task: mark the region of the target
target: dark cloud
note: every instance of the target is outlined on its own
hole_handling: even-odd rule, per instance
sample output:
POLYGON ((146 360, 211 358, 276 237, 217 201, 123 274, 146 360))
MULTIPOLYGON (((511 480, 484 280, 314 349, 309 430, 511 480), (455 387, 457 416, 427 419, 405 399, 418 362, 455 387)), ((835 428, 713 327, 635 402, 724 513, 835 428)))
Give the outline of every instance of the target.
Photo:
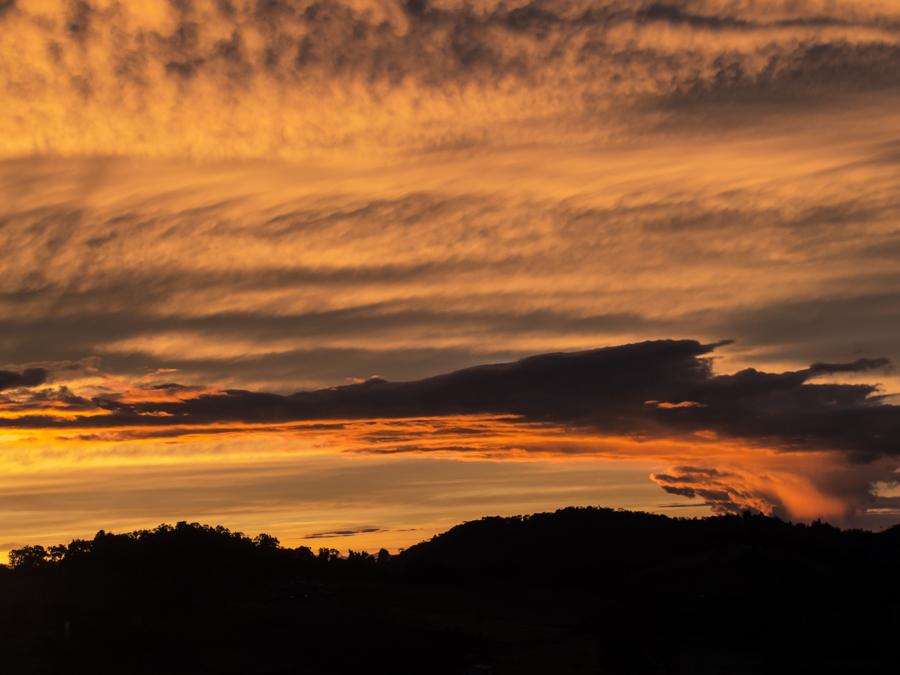
POLYGON ((891 365, 889 359, 883 358, 862 358, 849 363, 831 363, 817 362, 812 364, 809 368, 809 372, 816 375, 820 374, 825 375, 829 374, 855 372, 859 372, 876 369, 884 369, 891 365))
POLYGON ((64 385, 54 388, 32 389, 23 395, 16 391, 12 397, 5 398, 0 397, 0 401, 4 402, 5 409, 32 409, 37 406, 49 404, 60 404, 70 411, 95 409, 96 407, 92 401, 76 394, 68 387, 64 385))
POLYGON ((22 371, 16 371, 0 370, 0 391, 9 389, 35 387, 44 384, 48 378, 48 372, 42 368, 28 368, 22 371))
POLYGON ((841 450, 861 461, 900 454, 900 409, 879 399, 875 385, 814 383, 822 375, 885 368, 884 359, 863 359, 847 364, 816 364, 804 370, 770 373, 749 369, 726 375, 713 375, 709 354, 722 343, 704 344, 690 340, 665 340, 573 353, 544 354, 509 363, 479 366, 412 382, 389 382, 376 377, 362 383, 287 395, 237 390, 172 401, 129 402, 118 397, 96 398, 95 404, 108 413, 70 421, 43 414, 1 422, 7 427, 94 427, 200 425, 225 422, 272 423, 311 420, 498 414, 516 415, 528 421, 589 426, 610 433, 647 437, 685 435, 709 430, 724 436, 774 444, 783 450, 841 450))
POLYGON ((359 527, 353 528, 312 533, 305 535, 302 539, 313 539, 332 538, 352 536, 371 533, 381 532, 386 531, 382 528, 374 527, 359 527))
POLYGON ((158 390, 172 392, 182 392, 195 390, 197 388, 172 382, 151 385, 145 388, 152 390, 158 390))
MULTIPOLYGON (((716 513, 736 513, 753 503, 755 495, 734 486, 733 475, 715 469, 689 466, 675 467, 671 473, 655 473, 650 477, 667 493, 693 499, 700 499, 716 513)), ((768 501, 772 501, 771 496, 768 501)))

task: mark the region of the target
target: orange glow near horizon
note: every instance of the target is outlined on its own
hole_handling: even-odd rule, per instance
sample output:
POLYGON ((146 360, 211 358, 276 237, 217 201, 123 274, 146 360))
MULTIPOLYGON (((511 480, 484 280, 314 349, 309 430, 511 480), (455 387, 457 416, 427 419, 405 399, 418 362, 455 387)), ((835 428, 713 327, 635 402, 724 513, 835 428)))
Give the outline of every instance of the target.
POLYGON ((43 431, 5 430, 2 472, 8 501, 33 493, 47 495, 47 501, 31 515, 54 510, 52 494, 63 493, 66 500, 89 501, 97 479, 107 491, 121 479, 135 497, 121 522, 107 506, 94 505, 83 514, 69 513, 64 527, 38 527, 28 541, 89 536, 112 518, 120 529, 152 527, 162 520, 180 519, 222 522, 235 528, 272 531, 287 545, 340 545, 358 549, 375 544, 395 549, 411 544, 459 521, 480 516, 479 509, 510 515, 521 511, 553 509, 555 498, 578 504, 614 504, 584 494, 584 484, 603 483, 605 474, 625 474, 628 478, 620 487, 634 496, 628 507, 690 515, 710 512, 703 500, 679 510, 660 502, 658 486, 667 483, 659 477, 681 467, 708 466, 718 471, 706 486, 692 481, 692 488, 728 489, 743 506, 807 521, 819 518, 839 520, 852 511, 853 505, 829 495, 815 483, 841 467, 828 453, 787 453, 699 436, 688 439, 637 439, 545 424, 524 423, 511 417, 466 416, 378 420, 334 420, 312 423, 145 428, 91 429, 43 431), (312 500, 315 510, 331 502, 335 512, 316 528, 310 521, 279 528, 277 523, 305 502, 304 496, 278 495, 275 503, 267 504, 264 483, 272 476, 302 476, 339 467, 347 476, 349 490, 372 467, 402 476, 408 464, 444 471, 450 466, 467 474, 464 482, 431 476, 427 485, 403 484, 413 502, 427 493, 485 491, 482 496, 456 503, 433 523, 411 522, 393 507, 370 503, 364 492, 360 502, 339 506, 321 495, 312 500), (160 515, 158 495, 142 505, 141 493, 179 493, 188 483, 194 492, 217 494, 212 511, 203 497, 182 494, 180 503, 160 515), (506 465, 512 485, 496 485, 496 472, 506 465), (245 511, 243 490, 262 503, 245 511), (566 477, 562 484, 541 485, 548 475, 566 477), (374 520, 379 508, 387 509, 381 517, 390 519, 390 526, 374 520), (224 486, 233 481, 239 486, 233 499, 224 486), (373 530, 345 535, 329 533, 356 529, 373 530))

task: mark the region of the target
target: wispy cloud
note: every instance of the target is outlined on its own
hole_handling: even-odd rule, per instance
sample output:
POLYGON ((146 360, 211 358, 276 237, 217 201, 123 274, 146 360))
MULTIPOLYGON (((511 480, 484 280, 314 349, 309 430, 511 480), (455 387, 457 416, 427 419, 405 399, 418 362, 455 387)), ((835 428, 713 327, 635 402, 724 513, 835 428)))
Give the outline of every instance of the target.
POLYGON ((891 3, 748 2, 603 0, 508 2, 241 2, 198 0, 187 2, 108 3, 83 0, 34 3, 7 3, 1 17, 5 58, 3 135, 7 152, 123 153, 285 155, 334 146, 454 149, 512 140, 527 129, 555 136, 579 123, 587 136, 603 137, 631 122, 622 109, 731 102, 822 102, 854 93, 885 92, 898 86, 898 18, 891 3), (44 119, 39 130, 25 119, 44 119))
POLYGON ((383 532, 382 528, 367 526, 369 527, 358 527, 311 533, 302 537, 307 540, 316 539, 341 538, 356 535, 383 532))

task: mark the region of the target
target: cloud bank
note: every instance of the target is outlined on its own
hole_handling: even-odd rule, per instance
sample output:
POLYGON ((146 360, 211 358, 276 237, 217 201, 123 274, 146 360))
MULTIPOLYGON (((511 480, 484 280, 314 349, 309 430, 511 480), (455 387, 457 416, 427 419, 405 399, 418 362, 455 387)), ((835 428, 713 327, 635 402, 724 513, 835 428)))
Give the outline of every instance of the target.
MULTIPOLYGON (((796 517, 846 515, 861 508, 893 508, 891 499, 875 495, 875 482, 895 483, 900 453, 900 409, 881 396, 876 385, 824 383, 815 380, 830 375, 884 370, 890 364, 884 359, 862 358, 850 363, 815 363, 802 370, 774 373, 748 369, 731 374, 715 374, 710 355, 720 345, 687 340, 665 340, 578 352, 538 355, 514 362, 474 367, 416 381, 391 383, 376 377, 361 383, 285 395, 241 390, 206 392, 169 383, 105 398, 95 397, 90 407, 62 407, 53 414, 18 410, 15 416, 0 419, 0 428, 60 433, 89 429, 91 434, 59 437, 100 442, 127 439, 161 440, 186 435, 275 433, 314 434, 326 431, 355 437, 351 450, 379 454, 478 454, 486 451, 485 438, 513 434, 517 424, 535 452, 564 455, 620 452, 609 448, 630 445, 636 456, 666 458, 694 445, 693 458, 715 461, 725 445, 730 447, 728 460, 735 468, 682 464, 652 477, 668 493, 700 499, 718 513, 750 508, 796 517), (774 463, 771 477, 753 474, 762 457, 774 463), (540 429, 566 430, 577 443, 566 448, 557 432, 540 429), (377 422, 369 431, 361 431, 354 420, 377 422), (659 450, 664 442, 679 444, 683 450, 659 450), (413 420, 395 427, 389 420, 413 420)), ((500 459, 514 448, 528 446, 516 439, 494 446, 489 455, 500 459)))
MULTIPOLYGON (((845 364, 815 363, 803 370, 771 374, 750 368, 733 374, 715 375, 708 355, 719 345, 687 340, 665 340, 639 343, 582 352, 539 355, 511 363, 479 366, 411 382, 389 382, 375 377, 360 383, 286 395, 238 390, 173 397, 130 401, 125 397, 93 398, 96 409, 87 415, 62 418, 44 415, 24 415, 0 422, 0 426, 23 428, 93 428, 287 422, 319 420, 403 418, 470 415, 516 415, 528 421, 588 425, 612 435, 667 436, 705 432, 772 443, 782 450, 841 450, 859 461, 900 453, 900 408, 877 396, 877 387, 869 384, 822 384, 811 381, 824 375, 883 369, 890 364, 886 359, 862 359, 845 364)), ((152 389, 180 390, 177 385, 167 384, 152 389)))

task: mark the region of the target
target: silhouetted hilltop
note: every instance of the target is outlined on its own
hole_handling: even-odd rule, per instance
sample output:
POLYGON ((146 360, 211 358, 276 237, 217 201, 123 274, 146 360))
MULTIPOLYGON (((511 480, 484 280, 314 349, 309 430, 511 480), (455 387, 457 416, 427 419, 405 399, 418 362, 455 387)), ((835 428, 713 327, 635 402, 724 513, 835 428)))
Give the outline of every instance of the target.
POLYGON ((596 508, 568 508, 556 512, 509 518, 491 517, 459 525, 398 555, 354 553, 344 557, 331 549, 285 548, 267 534, 250 538, 223 528, 184 523, 126 534, 99 533, 91 540, 46 548, 28 547, 12 552, 11 567, 0 570, 0 645, 10 672, 31 673, 549 673, 644 673, 887 672, 894 664, 893 642, 900 627, 900 598, 895 579, 900 567, 900 526, 881 533, 840 530, 827 524, 797 525, 758 515, 688 519, 596 508))
POLYGON ((602 570, 631 573, 690 560, 695 562, 711 556, 738 556, 753 552, 790 556, 837 564, 855 556, 895 560, 900 542, 900 525, 880 534, 861 530, 843 531, 826 523, 794 524, 758 514, 735 515, 695 519, 674 519, 661 515, 600 508, 566 508, 555 512, 512 517, 490 517, 462 524, 406 550, 400 558, 411 569, 441 569, 458 573, 505 577, 518 574, 548 573, 589 574, 602 570))

